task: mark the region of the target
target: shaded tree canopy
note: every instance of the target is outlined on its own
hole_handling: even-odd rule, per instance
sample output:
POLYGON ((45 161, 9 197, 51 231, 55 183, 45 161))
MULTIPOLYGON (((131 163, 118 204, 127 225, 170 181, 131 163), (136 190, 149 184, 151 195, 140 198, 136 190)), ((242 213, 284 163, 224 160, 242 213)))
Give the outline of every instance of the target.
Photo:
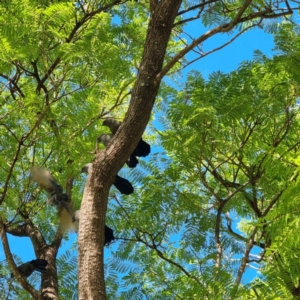
POLYGON ((259 1, 234 2, 214 1, 74 1, 22 1, 0 1, 0 82, 1 100, 0 125, 1 153, 0 222, 1 238, 6 260, 2 265, 1 290, 3 299, 152 299, 228 299, 235 298, 292 299, 300 296, 297 201, 298 197, 299 91, 299 28, 291 23, 293 11, 298 10, 298 2, 263 3, 259 1), (171 80, 183 68, 191 64, 186 55, 193 50, 199 59, 222 48, 248 30, 256 26, 275 34, 277 54, 272 60, 257 52, 254 62, 245 62, 231 74, 213 73, 206 81, 198 71, 190 72, 182 90, 162 81, 168 73, 171 80), (72 217, 62 208, 50 206, 47 195, 33 180, 30 174, 34 165, 49 170, 72 206, 81 211, 78 235, 78 262, 68 251, 57 258, 58 248, 68 236, 63 219, 72 217), (24 278, 16 268, 23 263, 16 255, 8 240, 9 234, 18 237, 30 237, 37 259, 44 259, 48 262, 45 274, 24 278), (151 117, 155 101, 155 111, 160 117, 161 126, 154 129, 151 124, 145 140, 161 148, 159 152, 152 151, 147 161, 141 159, 137 168, 130 171, 124 164, 139 142, 151 117), (101 123, 112 116, 123 122, 106 148, 97 144, 97 137, 110 131, 101 123), (134 194, 121 196, 112 185, 119 170, 134 185, 134 194), (113 243, 111 256, 103 262, 104 224, 113 228, 118 241, 113 243), (203 42, 221 33, 229 33, 228 42, 208 51, 203 51, 203 42), (186 25, 200 20, 203 26, 194 37, 186 25), (244 279, 251 266, 261 270, 252 281, 244 279), (88 176, 82 176, 81 168, 88 163, 93 163, 88 176), (13 271, 15 279, 8 278, 13 271))

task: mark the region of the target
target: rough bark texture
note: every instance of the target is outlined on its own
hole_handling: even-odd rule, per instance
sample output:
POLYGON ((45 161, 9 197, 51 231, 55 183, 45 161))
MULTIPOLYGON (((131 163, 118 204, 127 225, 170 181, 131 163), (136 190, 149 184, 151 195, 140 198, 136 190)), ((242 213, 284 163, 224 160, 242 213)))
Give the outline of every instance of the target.
POLYGON ((31 295, 33 300, 34 299, 43 300, 41 296, 39 294, 26 280, 20 273, 14 261, 9 245, 5 228, 5 226, 1 217, 0 218, 0 230, 2 243, 6 258, 12 270, 12 272, 14 276, 25 290, 31 295))
POLYGON ((59 299, 58 296, 58 281, 56 265, 56 261, 57 249, 54 247, 50 246, 46 246, 43 250, 43 256, 45 260, 47 260, 48 264, 47 269, 47 273, 43 274, 42 275, 41 294, 44 300, 54 300, 59 299))
MULTIPOLYGON (((62 238, 62 234, 59 229, 51 245, 47 244, 40 231, 28 220, 24 224, 14 228, 6 227, 2 224, 2 237, 5 237, 6 232, 11 234, 15 236, 24 237, 29 237, 31 240, 37 258, 44 259, 48 262, 47 269, 47 273, 40 275, 42 276, 41 289, 41 295, 31 286, 25 281, 24 284, 24 278, 16 273, 14 274, 17 279, 24 288, 26 290, 35 298, 32 299, 54 300, 58 300, 58 282, 56 266, 56 258, 59 246, 60 246, 62 238)), ((6 251, 7 257, 11 256, 10 266, 14 272, 14 265, 12 257, 10 251, 6 251)), ((8 247, 8 241, 7 244, 8 247)))
POLYGON ((181 4, 182 0, 165 0, 153 6, 141 63, 135 85, 132 92, 132 97, 128 111, 122 124, 111 142, 104 151, 97 153, 93 166, 93 170, 88 177, 81 206, 81 217, 79 227, 79 235, 78 239, 79 245, 79 299, 83 300, 88 299, 106 299, 105 290, 103 259, 103 251, 105 218, 109 189, 113 181, 116 174, 123 165, 138 143, 149 120, 151 112, 160 83, 159 71, 161 71, 167 46, 175 18, 181 4))

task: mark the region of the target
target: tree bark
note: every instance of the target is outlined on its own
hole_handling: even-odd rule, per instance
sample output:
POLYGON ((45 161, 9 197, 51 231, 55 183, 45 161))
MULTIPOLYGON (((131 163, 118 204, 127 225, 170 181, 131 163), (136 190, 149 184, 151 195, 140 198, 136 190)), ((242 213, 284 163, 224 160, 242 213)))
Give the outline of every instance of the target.
POLYGON ((43 255, 42 256, 48 263, 47 268, 47 272, 44 274, 42 274, 41 293, 42 296, 44 300, 58 300, 58 281, 56 265, 56 259, 58 248, 52 246, 46 245, 42 250, 43 255))
POLYGON ((132 96, 128 111, 122 124, 111 142, 106 149, 98 153, 94 161, 92 170, 88 177, 83 196, 81 207, 78 242, 79 246, 78 258, 79 262, 79 299, 83 300, 88 299, 96 299, 94 300, 106 299, 105 288, 103 260, 104 228, 109 189, 117 173, 124 164, 138 143, 149 120, 150 116, 159 87, 161 79, 158 75, 162 68, 167 46, 175 19, 182 1, 180 0, 165 0, 158 3, 153 2, 151 9, 151 15, 142 58, 137 79, 132 92, 132 96))
MULTIPOLYGON (((30 221, 26 219, 26 223, 21 225, 14 228, 7 227, 3 230, 15 236, 24 237, 29 237, 32 243, 35 252, 36 258, 44 259, 48 262, 47 269, 47 273, 40 275, 42 276, 41 287, 41 295, 37 294, 35 299, 52 300, 58 300, 58 281, 56 265, 56 258, 59 246, 60 246, 63 235, 59 228, 57 233, 51 245, 48 245, 45 240, 38 228, 30 221)), ((16 275, 18 280, 22 283, 16 275)), ((27 288, 26 290, 30 292, 27 288)))
POLYGON ((1 217, 0 218, 0 230, 2 243, 6 258, 12 270, 13 275, 17 278, 18 281, 24 289, 25 290, 33 297, 33 299, 43 300, 43 299, 40 295, 26 280, 20 273, 14 261, 9 245, 6 233, 5 226, 1 217))

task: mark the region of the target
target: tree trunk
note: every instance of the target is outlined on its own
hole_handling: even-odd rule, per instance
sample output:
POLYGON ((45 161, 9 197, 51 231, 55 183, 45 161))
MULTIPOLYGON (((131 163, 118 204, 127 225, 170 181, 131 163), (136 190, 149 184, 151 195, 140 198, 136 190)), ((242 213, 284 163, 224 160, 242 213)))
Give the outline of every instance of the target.
MULTIPOLYGON (((19 237, 29 237, 32 243, 35 252, 36 258, 44 259, 48 262, 47 269, 47 273, 40 275, 42 276, 41 289, 41 295, 30 286, 27 282, 26 287, 21 281, 20 283, 35 299, 54 300, 58 300, 58 282, 56 266, 56 258, 59 246, 60 246, 63 235, 59 229, 51 245, 47 245, 45 240, 38 228, 34 226, 30 220, 26 220, 26 223, 13 228, 1 225, 1 218, 0 220, 0 224, 3 229, 3 237, 1 238, 6 237, 6 232, 19 237)), ((12 255, 8 248, 9 248, 8 241, 5 239, 4 243, 8 244, 7 245, 6 256, 12 260, 12 255)), ((10 262, 11 268, 13 266, 12 262, 10 262)))
POLYGON ((93 164, 93 168, 88 178, 82 199, 78 241, 79 245, 78 260, 79 258, 79 299, 83 300, 90 299, 96 299, 94 300, 106 299, 104 278, 103 255, 104 232, 105 218, 109 189, 117 173, 124 164, 138 143, 147 125, 160 84, 160 78, 159 73, 162 69, 165 54, 174 21, 182 1, 180 0, 165 0, 158 3, 155 1, 151 1, 151 15, 142 58, 137 79, 132 92, 132 96, 128 111, 122 124, 111 142, 106 149, 98 153, 93 164))
POLYGON ((42 275, 41 294, 44 300, 58 300, 58 281, 56 265, 57 248, 51 246, 47 246, 42 250, 44 259, 48 262, 47 271, 44 275, 43 273, 42 275))

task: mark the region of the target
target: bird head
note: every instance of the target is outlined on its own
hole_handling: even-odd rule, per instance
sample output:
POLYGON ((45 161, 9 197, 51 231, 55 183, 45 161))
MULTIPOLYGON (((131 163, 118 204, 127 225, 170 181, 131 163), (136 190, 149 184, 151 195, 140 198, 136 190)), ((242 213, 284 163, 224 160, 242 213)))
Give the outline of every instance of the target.
POLYGON ((114 134, 115 134, 121 124, 121 122, 116 120, 113 118, 108 118, 103 121, 102 125, 105 126, 109 127, 111 132, 114 134))
POLYGON ((80 210, 77 210, 74 214, 72 218, 72 222, 79 221, 80 215, 80 210))
POLYGON ((101 134, 97 139, 98 144, 100 142, 104 144, 105 146, 109 143, 113 136, 112 134, 101 134))
POLYGON ((89 173, 90 170, 92 166, 92 163, 87 163, 89 164, 84 165, 81 170, 81 173, 89 173))

